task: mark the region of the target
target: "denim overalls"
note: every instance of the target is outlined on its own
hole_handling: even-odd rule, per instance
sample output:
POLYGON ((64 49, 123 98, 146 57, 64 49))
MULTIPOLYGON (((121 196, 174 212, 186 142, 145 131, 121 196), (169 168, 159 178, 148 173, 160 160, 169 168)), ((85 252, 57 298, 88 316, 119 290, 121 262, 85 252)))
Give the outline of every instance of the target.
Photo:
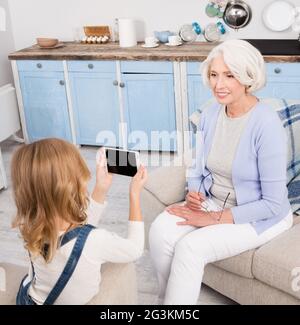
MULTIPOLYGON (((80 257, 85 244, 87 238, 91 230, 95 228, 94 226, 88 224, 83 226, 76 228, 68 232, 63 236, 60 247, 76 237, 77 238, 69 258, 63 271, 58 280, 46 299, 43 305, 52 305, 56 300, 65 287, 72 275, 75 269, 80 257)), ((23 281, 27 278, 27 274, 22 281, 17 295, 16 302, 17 305, 34 305, 36 304, 29 295, 28 292, 32 280, 25 286, 23 286, 23 281)), ((32 262, 31 261, 33 274, 33 280, 35 275, 35 274, 32 262)))

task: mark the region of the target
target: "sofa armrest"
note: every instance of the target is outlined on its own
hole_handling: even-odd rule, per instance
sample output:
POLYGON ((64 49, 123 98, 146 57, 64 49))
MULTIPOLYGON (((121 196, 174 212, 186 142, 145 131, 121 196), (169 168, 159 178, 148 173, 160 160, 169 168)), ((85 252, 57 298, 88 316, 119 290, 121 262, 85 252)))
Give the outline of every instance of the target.
POLYGON ((167 206, 177 202, 183 201, 186 193, 185 189, 186 185, 185 172, 185 167, 170 166, 172 167, 161 167, 156 169, 149 173, 147 182, 141 194, 141 204, 145 227, 145 244, 148 249, 148 235, 151 224, 154 220, 165 208, 167 206))
POLYGON ((186 177, 185 172, 186 168, 183 166, 172 166, 168 167, 161 167, 156 169, 149 173, 148 180, 145 186, 145 190, 148 191, 163 204, 167 206, 177 202, 183 201, 185 197, 186 193, 186 177))

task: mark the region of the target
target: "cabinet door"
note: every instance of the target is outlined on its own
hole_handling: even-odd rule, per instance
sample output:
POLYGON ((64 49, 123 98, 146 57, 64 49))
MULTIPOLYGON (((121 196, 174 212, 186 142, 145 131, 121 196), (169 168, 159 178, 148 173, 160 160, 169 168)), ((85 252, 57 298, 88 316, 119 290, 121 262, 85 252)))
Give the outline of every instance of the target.
POLYGON ((121 142, 119 138, 119 130, 120 114, 117 88, 114 82, 116 78, 115 73, 107 72, 69 72, 73 109, 76 128, 77 142, 79 144, 112 146, 113 147, 120 146, 121 142))
POLYGON ((212 97, 211 91, 205 86, 203 85, 202 81, 202 77, 199 75, 188 75, 188 109, 189 115, 190 115, 198 109, 200 109, 203 104, 212 97))
MULTIPOLYGON (((210 90, 207 86, 203 85, 202 77, 200 73, 200 63, 196 62, 187 62, 187 81, 188 103, 188 117, 196 111, 200 109, 203 104, 207 101, 212 98, 212 94, 210 90)), ((189 142, 190 147, 195 147, 195 136, 191 129, 191 124, 189 123, 188 125, 190 133, 189 142)))
POLYGON ((210 90, 207 86, 203 86, 202 77, 200 73, 200 62, 188 62, 187 65, 188 99, 188 111, 189 115, 190 115, 202 106, 207 100, 211 99, 212 95, 210 90))
POLYGON ((265 98, 269 97, 273 98, 294 99, 300 99, 300 63, 266 63, 267 71, 267 82, 265 87, 256 93, 257 96, 261 98, 265 98))
POLYGON ((173 74, 159 74, 134 73, 130 74, 122 74, 122 78, 124 83, 123 93, 124 99, 124 113, 127 124, 128 138, 128 148, 132 149, 143 150, 176 151, 176 125, 173 74))
POLYGON ((38 140, 43 138, 54 137, 60 138, 71 141, 71 134, 67 100, 64 77, 63 72, 35 71, 20 71, 19 73, 24 109, 26 123, 29 140, 32 141, 38 140))

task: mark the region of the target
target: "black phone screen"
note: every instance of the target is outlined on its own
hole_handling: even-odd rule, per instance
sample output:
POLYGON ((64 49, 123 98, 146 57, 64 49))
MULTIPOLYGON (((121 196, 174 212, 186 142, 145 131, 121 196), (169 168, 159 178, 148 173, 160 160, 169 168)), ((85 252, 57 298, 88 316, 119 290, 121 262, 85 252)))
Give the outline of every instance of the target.
POLYGON ((137 155, 138 153, 130 151, 120 150, 107 148, 105 149, 106 153, 107 163, 108 172, 127 176, 131 176, 131 177, 135 175, 137 171, 137 155))

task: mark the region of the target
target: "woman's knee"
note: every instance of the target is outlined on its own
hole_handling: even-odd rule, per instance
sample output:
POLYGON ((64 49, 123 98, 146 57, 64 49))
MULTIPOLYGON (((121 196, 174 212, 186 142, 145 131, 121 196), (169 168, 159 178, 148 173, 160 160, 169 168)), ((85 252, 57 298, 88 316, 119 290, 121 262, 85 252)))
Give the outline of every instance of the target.
POLYGON ((150 249, 153 248, 154 245, 162 245, 160 244, 164 241, 164 237, 166 232, 166 212, 162 212, 162 213, 158 215, 151 225, 149 231, 149 243, 150 249))
POLYGON ((195 241, 193 237, 187 235, 187 236, 183 237, 180 241, 179 240, 175 247, 175 258, 181 260, 181 262, 186 262, 195 264, 199 267, 204 267, 206 264, 207 258, 206 253, 207 255, 206 249, 204 243, 201 243, 201 241, 195 241))

